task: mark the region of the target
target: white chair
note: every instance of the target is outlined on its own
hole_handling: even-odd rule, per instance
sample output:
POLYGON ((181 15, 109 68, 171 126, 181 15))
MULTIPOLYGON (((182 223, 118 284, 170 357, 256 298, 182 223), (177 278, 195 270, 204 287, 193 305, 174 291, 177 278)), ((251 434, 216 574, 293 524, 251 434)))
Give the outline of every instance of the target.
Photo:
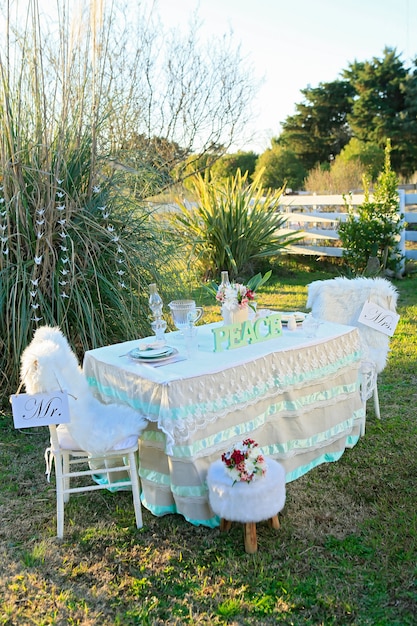
POLYGON ((365 406, 368 399, 373 396, 376 416, 380 420, 380 410, 377 386, 377 376, 385 367, 389 350, 389 336, 377 330, 364 325, 358 321, 364 304, 369 301, 391 311, 395 312, 398 298, 398 293, 395 287, 387 280, 383 278, 371 278, 361 277, 350 279, 342 277, 331 279, 311 282, 308 286, 307 308, 310 308, 314 317, 329 321, 357 327, 359 331, 363 351, 362 368, 362 396, 365 406))
POLYGON ((54 425, 50 425, 50 447, 44 452, 47 465, 47 475, 49 480, 53 458, 55 467, 56 489, 57 537, 62 539, 64 535, 64 505, 70 500, 70 494, 106 489, 131 489, 132 493, 136 525, 137 529, 143 526, 141 508, 137 458, 138 450, 137 437, 135 443, 128 447, 107 452, 102 455, 92 455, 78 447, 65 431, 61 431, 54 425), (93 483, 94 478, 98 481, 93 483))
POLYGON ((57 536, 62 539, 64 532, 64 504, 69 501, 70 494, 101 489, 131 489, 137 527, 142 527, 142 520, 138 471, 138 437, 147 425, 147 420, 133 409, 115 403, 104 405, 93 396, 75 355, 59 329, 45 326, 37 330, 32 341, 22 353, 20 377, 29 394, 50 393, 59 390, 68 392, 70 420, 69 424, 50 425, 50 446, 45 452, 48 480, 53 461, 55 465, 57 505, 57 536))

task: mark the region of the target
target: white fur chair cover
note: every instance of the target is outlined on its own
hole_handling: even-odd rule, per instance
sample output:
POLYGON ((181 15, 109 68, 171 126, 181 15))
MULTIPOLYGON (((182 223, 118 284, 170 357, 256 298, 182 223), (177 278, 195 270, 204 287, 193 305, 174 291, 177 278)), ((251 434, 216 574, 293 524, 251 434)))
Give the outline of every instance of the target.
POLYGON ((381 372, 386 364, 389 348, 389 337, 383 333, 357 322, 365 301, 369 301, 389 310, 395 312, 398 298, 398 293, 396 289, 388 280, 381 278, 372 278, 360 277, 353 279, 342 277, 332 279, 312 282, 308 286, 308 292, 307 307, 311 309, 313 316, 325 320, 349 325, 357 327, 361 336, 362 348, 364 353, 363 360, 370 361, 375 364, 377 373, 381 372))
POLYGON ((284 467, 274 460, 266 458, 267 471, 263 477, 250 483, 238 482, 234 484, 221 460, 216 461, 210 465, 207 476, 207 482, 209 490, 209 501, 213 512, 221 518, 230 521, 234 521, 243 523, 258 522, 272 518, 283 509, 286 497, 286 476, 284 467))
POLYGON ((106 405, 98 401, 93 395, 76 357, 59 328, 45 326, 36 330, 32 341, 22 353, 20 376, 29 394, 54 392, 59 389, 68 392, 70 415, 70 423, 58 427, 59 442, 73 439, 80 449, 96 455, 103 454, 112 449, 120 449, 131 445, 131 437, 137 438, 147 425, 147 421, 144 416, 126 406, 114 403, 106 405))

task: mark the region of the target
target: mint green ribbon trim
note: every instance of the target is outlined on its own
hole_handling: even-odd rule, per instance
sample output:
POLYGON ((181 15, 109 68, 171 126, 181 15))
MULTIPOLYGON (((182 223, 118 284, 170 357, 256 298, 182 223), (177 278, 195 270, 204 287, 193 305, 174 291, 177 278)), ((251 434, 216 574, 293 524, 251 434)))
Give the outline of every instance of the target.
MULTIPOLYGON (((253 403, 257 398, 266 396, 270 390, 297 385, 323 377, 329 376, 341 368, 358 361, 361 357, 360 351, 355 351, 328 365, 314 369, 306 373, 292 374, 281 378, 277 373, 266 381, 251 388, 206 402, 197 403, 186 407, 171 407, 169 412, 170 420, 180 420, 192 413, 198 414, 223 412, 231 407, 244 403, 253 403)), ((159 403, 154 404, 144 401, 139 397, 131 397, 125 392, 119 391, 108 385, 103 385, 95 377, 87 377, 88 383, 91 387, 95 387, 102 395, 125 402, 133 408, 149 416, 149 419, 157 419, 160 414, 160 407, 159 403)))
POLYGON ((219 526, 220 524, 220 518, 217 516, 215 516, 206 520, 195 520, 191 519, 184 515, 183 514, 184 519, 190 523, 195 526, 205 526, 211 528, 215 528, 219 526))
POLYGON ((355 419, 352 417, 326 431, 321 432, 305 439, 299 439, 290 441, 280 444, 275 444, 262 447, 262 451, 265 455, 272 456, 281 456, 297 450, 307 450, 325 442, 348 430, 351 430, 355 419))
POLYGON ((160 404, 153 404, 143 401, 140 396, 133 397, 124 392, 118 390, 111 386, 101 384, 96 378, 89 376, 87 380, 89 386, 95 389, 103 396, 113 400, 118 400, 129 405, 136 410, 146 415, 153 416, 156 420, 159 416, 160 412, 160 404))
POLYGON ((185 520, 195 526, 205 526, 211 528, 217 528, 220 524, 220 519, 218 516, 214 516, 206 520, 195 520, 188 517, 177 511, 177 508, 175 504, 168 506, 160 506, 152 505, 146 501, 146 499, 142 494, 141 499, 142 505, 154 515, 157 517, 161 517, 170 514, 175 514, 177 513, 183 516, 185 520))
MULTIPOLYGON (((170 407, 170 419, 175 420, 180 420, 189 415, 189 412, 198 414, 223 412, 231 407, 243 404, 252 403, 258 399, 267 396, 271 389, 283 389, 306 382, 310 382, 323 377, 327 377, 341 368, 359 360, 360 356, 360 352, 355 352, 329 365, 312 370, 306 373, 296 374, 289 375, 281 378, 277 374, 263 383, 222 398, 199 403, 185 407, 170 407)), ((344 388, 349 388, 354 390, 358 388, 359 380, 344 388)))
POLYGON ((141 493, 141 499, 142 505, 154 515, 157 517, 161 517, 165 515, 177 513, 177 509, 175 504, 167 506, 160 506, 152 505, 146 501, 146 498, 141 493))
POLYGON ((109 492, 114 493, 118 491, 131 491, 131 486, 127 485, 122 486, 118 486, 118 483, 126 482, 122 480, 124 479, 114 480, 111 484, 105 476, 99 474, 95 474, 91 477, 97 484, 105 486, 109 492))
POLYGON ((174 495, 185 497, 202 497, 206 496, 208 490, 206 485, 194 486, 173 485, 170 475, 140 467, 139 473, 140 477, 158 486, 162 485, 169 488, 174 495))
MULTIPOLYGON (((326 453, 318 457, 308 464, 300 467, 286 474, 286 483, 292 482, 307 473, 311 470, 320 465, 325 463, 338 461, 342 456, 346 450, 336 452, 332 453, 326 453)), ((359 438, 359 437, 350 436, 346 438, 348 442, 349 439, 352 446, 356 444, 359 438)))
POLYGON ((159 472, 152 470, 147 470, 146 468, 140 467, 139 472, 140 477, 158 485, 162 485, 166 486, 171 487, 171 479, 169 475, 159 472))
POLYGON ((161 443, 165 445, 166 439, 166 434, 159 430, 147 430, 145 429, 140 435, 140 439, 145 441, 152 442, 156 442, 161 443))
MULTIPOLYGON (((191 458, 204 452, 214 446, 217 447, 221 444, 228 444, 230 441, 238 436, 245 437, 254 432, 263 426, 271 416, 284 410, 291 411, 297 411, 301 406, 305 406, 316 401, 318 396, 322 396, 321 392, 309 396, 305 399, 298 402, 282 402, 271 405, 268 409, 251 420, 228 428, 194 442, 190 445, 174 445, 172 449, 172 456, 180 458, 191 458)), ((357 414, 362 415, 362 410, 354 412, 351 418, 342 423, 335 426, 327 431, 320 433, 314 437, 306 440, 306 444, 301 447, 309 447, 334 436, 344 430, 352 428, 353 423, 357 418, 357 414)), ((298 440, 282 444, 282 454, 297 446, 298 440)), ((332 394, 329 389, 329 392, 325 394, 326 399, 338 394, 332 394)), ((347 388, 355 387, 355 385, 342 387, 345 392, 347 388)))
POLYGON ((171 483, 171 490, 173 494, 183 497, 202 497, 207 496, 208 490, 207 486, 183 486, 185 485, 179 486, 171 483))

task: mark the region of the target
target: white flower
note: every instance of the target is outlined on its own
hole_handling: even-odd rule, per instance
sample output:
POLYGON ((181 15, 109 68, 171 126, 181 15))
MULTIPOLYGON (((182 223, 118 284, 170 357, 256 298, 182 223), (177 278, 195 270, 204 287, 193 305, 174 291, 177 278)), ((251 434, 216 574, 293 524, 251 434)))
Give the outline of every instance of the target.
POLYGON ((65 193, 63 192, 58 192, 57 190, 56 195, 59 198, 61 198, 65 196, 65 193))
POLYGON ((60 212, 65 210, 66 206, 65 208, 65 205, 60 205, 56 207, 57 211, 61 211, 60 212))
POLYGON ((31 281, 32 285, 37 286, 39 282, 39 278, 35 279, 31 279, 31 281))
POLYGON ((45 223, 45 219, 41 219, 43 220, 36 220, 36 224, 39 226, 43 225, 45 223))
POLYGON ((34 316, 36 317, 31 318, 31 322, 32 321, 38 322, 44 318, 40 317, 34 316))
POLYGON ((37 214, 41 216, 45 213, 45 209, 43 208, 39 209, 38 210, 37 208, 36 213, 39 213, 37 214))
POLYGON ((42 263, 43 255, 39 256, 35 256, 34 258, 34 261, 36 265, 40 265, 42 263))
POLYGON ((37 231, 37 239, 41 239, 42 238, 44 233, 40 231, 37 231))
POLYGON ((30 294, 32 298, 35 298, 37 294, 37 291, 30 291, 30 294))
POLYGON ((69 298, 69 295, 63 292, 60 294, 62 298, 69 298))
POLYGON ((6 255, 8 255, 9 252, 9 248, 7 246, 7 248, 3 250, 3 254, 6 255))
POLYGON ((94 188, 92 189, 94 193, 99 193, 100 191, 100 187, 97 185, 92 187, 94 188))
POLYGON ((61 274, 65 276, 66 275, 69 273, 68 270, 64 269, 62 269, 60 270, 61 274))
POLYGON ((235 445, 226 452, 222 454, 222 460, 225 466, 227 473, 231 476, 233 483, 238 482, 245 482, 249 483, 260 478, 265 474, 267 469, 265 459, 259 450, 258 445, 254 440, 248 438, 242 442, 235 445))

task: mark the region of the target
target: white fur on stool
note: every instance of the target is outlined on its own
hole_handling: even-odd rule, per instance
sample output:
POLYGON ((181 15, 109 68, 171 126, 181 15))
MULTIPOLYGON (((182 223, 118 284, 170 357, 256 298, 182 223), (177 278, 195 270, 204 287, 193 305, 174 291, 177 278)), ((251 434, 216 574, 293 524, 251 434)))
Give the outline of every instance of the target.
POLYGON ((233 486, 233 482, 221 460, 216 461, 210 465, 207 476, 207 482, 209 490, 209 502, 214 513, 223 519, 243 523, 258 522, 272 518, 280 512, 284 507, 286 495, 286 477, 284 467, 272 459, 266 458, 267 471, 263 477, 250 483, 242 482, 236 482, 233 486))

